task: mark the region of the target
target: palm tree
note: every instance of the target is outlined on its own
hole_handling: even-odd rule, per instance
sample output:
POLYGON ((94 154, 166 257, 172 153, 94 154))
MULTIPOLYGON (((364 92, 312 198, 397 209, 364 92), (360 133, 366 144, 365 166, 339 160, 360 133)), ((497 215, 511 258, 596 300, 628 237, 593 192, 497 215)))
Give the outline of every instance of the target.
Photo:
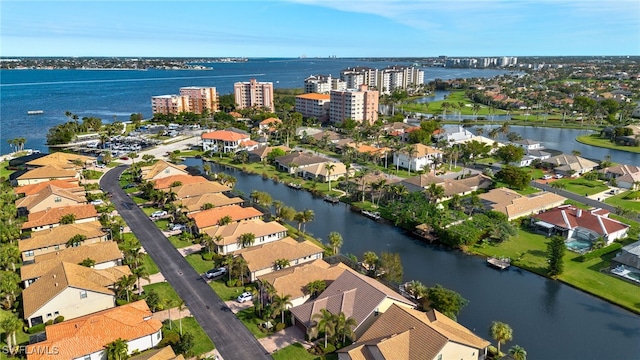
POLYGON ((256 238, 255 239, 255 234, 251 233, 244 233, 239 236, 237 242, 238 246, 242 248, 248 247, 252 246, 255 242, 256 238))
POLYGON ((509 353, 514 360, 526 360, 527 353, 525 349, 519 345, 515 345, 509 349, 509 353))
POLYGON ((329 192, 331 192, 331 175, 335 169, 335 167, 336 165, 332 163, 326 163, 325 166, 325 168, 327 172, 328 186, 329 192))
POLYGON ((347 336, 353 340, 354 334, 353 328, 355 328, 358 322, 354 318, 350 317, 347 318, 343 312, 340 312, 336 317, 336 335, 342 336, 342 343, 345 344, 347 336))
POLYGON ((328 237, 330 246, 331 246, 333 251, 333 255, 337 255, 339 252, 340 248, 343 244, 343 239, 340 233, 336 232, 330 232, 329 236, 328 237))
POLYGON ((323 280, 316 280, 309 283, 305 286, 305 290, 310 294, 311 298, 314 298, 320 293, 326 289, 326 282, 323 280))
POLYGON ((279 270, 284 268, 290 265, 290 261, 288 259, 284 258, 279 258, 281 259, 276 259, 274 262, 274 266, 276 270, 279 270))
POLYGON ((236 256, 238 257, 234 257, 233 266, 233 267, 237 269, 238 275, 241 281, 241 285, 244 286, 244 277, 248 269, 247 265, 247 261, 242 257, 240 256, 236 256))
POLYGON ((137 281, 137 287, 139 295, 142 291, 141 283, 141 279, 144 279, 150 282, 150 275, 148 271, 146 270, 144 266, 139 266, 133 269, 132 268, 132 272, 135 277, 137 281))
POLYGON ((315 218, 315 214, 313 210, 309 209, 305 209, 302 213, 303 233, 306 232, 306 223, 313 221, 315 218))
POLYGON ((293 305, 291 301, 291 295, 284 295, 280 296, 275 294, 272 301, 272 308, 274 311, 272 315, 274 317, 281 314, 281 323, 285 323, 284 315, 287 309, 293 305))
POLYGON ((511 327, 507 324, 502 322, 494 321, 490 328, 491 337, 497 341, 497 346, 498 354, 500 354, 500 345, 512 340, 513 336, 513 331, 511 327))
POLYGON ((69 224, 73 224, 75 222, 76 218, 75 214, 66 214, 61 217, 59 222, 60 222, 61 225, 69 224))
POLYGON ((65 245, 67 248, 72 247, 76 247, 80 246, 83 241, 87 240, 87 236, 82 234, 76 234, 67 241, 65 245))
POLYGON ((117 292, 120 294, 124 291, 126 294, 126 298, 127 302, 130 302, 130 296, 129 292, 131 287, 135 284, 137 279, 134 275, 123 275, 116 283, 117 288, 117 292))
POLYGON ((226 215, 222 217, 218 220, 218 225, 221 226, 227 225, 231 223, 233 220, 231 216, 227 215, 226 215))
POLYGON ((129 358, 128 351, 128 343, 124 340, 122 338, 118 338, 105 346, 107 358, 107 360, 125 360, 129 358))
POLYGON ((170 330, 172 329, 171 310, 171 309, 174 304, 174 300, 170 298, 166 298, 163 300, 163 304, 167 312, 169 323, 170 330))
POLYGON ((184 301, 184 300, 180 299, 178 303, 179 320, 179 324, 180 336, 184 335, 183 334, 182 323, 182 318, 181 314, 186 308, 184 301))
POLYGON ((336 326, 335 321, 334 315, 324 308, 322 308, 319 313, 317 313, 312 316, 312 320, 316 321, 314 328, 318 333, 318 334, 322 331, 324 334, 324 347, 326 348, 328 345, 328 337, 334 335, 336 326))
POLYGON ((370 275, 375 273, 376 267, 379 261, 379 257, 376 253, 371 251, 368 251, 364 253, 363 258, 364 258, 363 263, 367 265, 368 271, 370 275))
POLYGON ((24 323, 13 313, 9 312, 7 316, 0 322, 0 329, 2 329, 5 334, 5 337, 8 351, 10 356, 16 354, 17 346, 16 332, 22 329, 24 323))
POLYGON ((445 196, 445 189, 441 186, 437 184, 433 183, 429 185, 429 186, 425 191, 431 203, 436 204, 439 200, 445 196))

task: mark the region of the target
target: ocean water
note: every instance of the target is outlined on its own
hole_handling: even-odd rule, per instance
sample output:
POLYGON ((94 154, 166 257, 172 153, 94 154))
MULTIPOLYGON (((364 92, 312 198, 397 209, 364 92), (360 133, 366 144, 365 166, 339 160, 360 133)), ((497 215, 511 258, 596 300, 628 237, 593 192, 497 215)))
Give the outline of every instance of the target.
MULTIPOLYGON (((404 62, 366 61, 351 59, 250 59, 242 63, 215 63, 205 64, 211 70, 0 70, 0 153, 4 154, 12 151, 6 140, 22 137, 27 140, 25 147, 46 151, 46 135, 50 127, 69 121, 64 113, 68 111, 80 117, 99 117, 105 123, 128 120, 131 113, 142 113, 146 119, 152 117, 151 96, 179 93, 180 86, 215 86, 221 95, 233 92, 233 83, 255 78, 259 81, 271 81, 276 88, 302 88, 304 79, 311 75, 322 74, 338 77, 342 69, 354 66, 366 66, 380 69, 392 65, 412 65, 404 62), (27 115, 29 110, 44 110, 43 115, 27 115)), ((477 77, 487 78, 505 73, 505 70, 485 69, 462 69, 424 68, 426 82, 439 78, 444 79, 477 77)))

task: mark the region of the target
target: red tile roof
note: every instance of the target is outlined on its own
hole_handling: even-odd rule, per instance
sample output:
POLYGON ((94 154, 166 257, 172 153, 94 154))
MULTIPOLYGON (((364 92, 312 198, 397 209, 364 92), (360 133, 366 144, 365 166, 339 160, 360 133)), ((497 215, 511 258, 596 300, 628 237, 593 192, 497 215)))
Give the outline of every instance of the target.
POLYGON ((208 227, 217 225, 220 219, 226 216, 230 216, 233 221, 238 221, 260 217, 264 214, 252 207, 247 207, 245 208, 238 205, 231 205, 222 207, 205 210, 188 215, 188 217, 193 218, 198 228, 203 229, 208 227))
POLYGON ((73 179, 63 180, 57 179, 39 183, 35 184, 20 186, 15 188, 15 193, 18 194, 32 195, 38 193, 43 189, 50 185, 58 186, 58 188, 69 189, 79 188, 79 183, 78 179, 73 179))
POLYGON ((202 139, 214 140, 229 141, 234 141, 247 140, 249 139, 249 135, 242 134, 235 132, 224 130, 220 130, 218 131, 209 132, 201 135, 202 139))
POLYGON ((580 227, 588 229, 602 235, 607 235, 630 227, 630 226, 615 220, 611 219, 604 216, 598 215, 600 209, 596 209, 592 211, 578 209, 570 205, 563 205, 537 215, 532 217, 568 230, 580 227))

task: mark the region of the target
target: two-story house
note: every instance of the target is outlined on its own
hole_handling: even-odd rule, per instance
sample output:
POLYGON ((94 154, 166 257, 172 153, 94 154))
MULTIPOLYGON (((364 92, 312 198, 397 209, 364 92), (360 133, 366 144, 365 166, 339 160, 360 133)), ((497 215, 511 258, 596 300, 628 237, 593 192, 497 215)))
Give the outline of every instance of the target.
POLYGON ((428 167, 437 162, 442 162, 443 152, 433 147, 421 144, 413 144, 407 151, 396 151, 393 156, 393 164, 396 166, 413 171, 420 171, 427 167, 428 167))
POLYGON ((287 236, 287 228, 275 221, 265 222, 260 219, 250 219, 231 223, 226 225, 210 227, 204 232, 214 239, 220 239, 216 242, 217 254, 226 255, 230 253, 243 248, 240 241, 241 234, 250 233, 254 235, 255 240, 252 246, 259 245, 282 239, 287 236))

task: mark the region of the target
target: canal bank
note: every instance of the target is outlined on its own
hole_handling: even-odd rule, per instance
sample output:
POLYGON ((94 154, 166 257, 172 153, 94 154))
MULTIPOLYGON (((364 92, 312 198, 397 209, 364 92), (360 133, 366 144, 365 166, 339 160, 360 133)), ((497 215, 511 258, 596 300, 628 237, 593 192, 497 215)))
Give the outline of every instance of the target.
MULTIPOLYGON (((471 302, 462 311, 458 319, 460 323, 484 337, 490 339, 488 329, 492 321, 502 321, 510 324, 514 330, 514 340, 505 346, 518 344, 526 348, 531 359, 556 359, 603 358, 634 359, 640 352, 640 319, 638 315, 554 280, 547 279, 517 268, 501 271, 488 267, 484 259, 444 247, 429 245, 410 236, 404 231, 391 225, 382 224, 349 210, 346 204, 331 204, 306 192, 294 190, 282 184, 237 170, 212 165, 212 171, 231 174, 238 179, 237 189, 247 194, 254 190, 269 192, 273 198, 299 210, 310 209, 315 212, 315 221, 307 224, 307 231, 326 243, 330 231, 337 231, 344 237, 344 244, 341 253, 354 254, 361 258, 365 251, 399 253, 404 267, 404 280, 419 280, 429 287, 438 284, 458 292, 471 302)), ((190 158, 186 164, 202 167, 202 161, 190 158)))

